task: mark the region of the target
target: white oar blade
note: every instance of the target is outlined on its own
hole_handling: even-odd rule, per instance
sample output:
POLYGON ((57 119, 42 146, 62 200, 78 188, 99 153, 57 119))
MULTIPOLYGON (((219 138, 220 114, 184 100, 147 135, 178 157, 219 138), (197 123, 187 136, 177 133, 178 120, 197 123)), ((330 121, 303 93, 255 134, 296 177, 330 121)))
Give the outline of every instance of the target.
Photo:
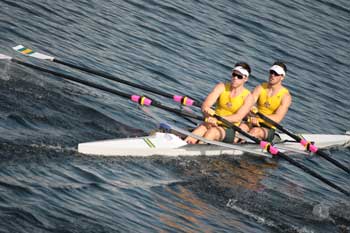
POLYGON ((0 54, 0 60, 11 60, 12 58, 12 57, 2 54, 0 54))
POLYGON ((24 45, 16 45, 18 46, 13 47, 14 50, 23 54, 29 56, 40 59, 44 60, 48 60, 53 61, 54 59, 54 57, 50 56, 37 52, 35 52, 32 50, 23 46, 24 45))

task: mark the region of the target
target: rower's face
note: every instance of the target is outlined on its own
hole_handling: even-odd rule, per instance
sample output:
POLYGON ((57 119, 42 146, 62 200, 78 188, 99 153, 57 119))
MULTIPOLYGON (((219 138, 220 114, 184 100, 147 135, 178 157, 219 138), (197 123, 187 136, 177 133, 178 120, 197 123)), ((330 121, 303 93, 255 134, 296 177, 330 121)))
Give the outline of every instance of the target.
POLYGON ((274 84, 276 84, 280 82, 284 79, 284 76, 283 75, 279 75, 279 74, 272 70, 270 70, 269 73, 269 83, 273 85, 274 84))
POLYGON ((231 80, 232 86, 237 87, 243 85, 247 80, 247 76, 243 75, 240 73, 236 71, 234 72, 233 72, 231 76, 231 80))

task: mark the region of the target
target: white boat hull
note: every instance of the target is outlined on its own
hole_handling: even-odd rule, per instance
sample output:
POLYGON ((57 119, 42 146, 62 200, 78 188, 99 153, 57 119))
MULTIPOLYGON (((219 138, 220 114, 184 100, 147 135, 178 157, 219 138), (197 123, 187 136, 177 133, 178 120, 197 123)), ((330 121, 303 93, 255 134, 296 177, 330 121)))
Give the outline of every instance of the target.
MULTIPOLYGON (((215 156, 223 154, 234 155, 241 155, 245 152, 236 149, 232 149, 222 146, 202 144, 200 145, 189 145, 176 135, 168 133, 159 133, 159 132, 153 135, 144 137, 117 139, 80 143, 78 146, 78 152, 84 154, 107 156, 150 156, 154 155, 169 156, 215 156)), ((306 140, 314 142, 318 148, 325 148, 337 146, 350 146, 350 135, 337 135, 315 134, 304 134, 303 136, 306 140)), ((281 139, 286 142, 276 145, 282 152, 297 151, 303 152, 304 148, 298 143, 292 141, 294 140, 285 134, 281 134, 281 139)), ((271 157, 269 153, 263 152, 259 146, 255 144, 246 144, 239 146, 253 151, 258 156, 262 156, 271 157)))

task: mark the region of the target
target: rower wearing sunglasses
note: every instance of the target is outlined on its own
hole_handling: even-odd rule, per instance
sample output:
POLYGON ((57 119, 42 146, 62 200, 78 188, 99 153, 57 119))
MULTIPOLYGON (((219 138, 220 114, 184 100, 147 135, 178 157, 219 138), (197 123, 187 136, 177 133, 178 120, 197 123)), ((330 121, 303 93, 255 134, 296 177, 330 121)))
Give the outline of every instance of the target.
MULTIPOLYGON (((292 102, 292 98, 287 88, 282 85, 283 79, 284 81, 286 75, 287 69, 286 65, 282 62, 276 61, 272 66, 269 71, 269 77, 268 82, 263 83, 255 88, 252 93, 258 111, 269 118, 278 123, 282 121, 286 114, 292 102)), ((275 127, 261 119, 253 115, 249 116, 249 121, 248 125, 241 126, 246 130, 248 130, 246 127, 249 127, 249 133, 254 136, 262 140, 273 142, 278 141, 278 136, 275 132, 275 127)))
MULTIPOLYGON (((215 113, 238 126, 239 126, 242 120, 249 112, 254 103, 253 97, 249 90, 244 87, 245 83, 246 83, 251 72, 250 66, 246 63, 243 62, 235 64, 231 74, 231 79, 229 82, 217 84, 214 88, 208 95, 202 105, 201 108, 206 120, 193 131, 194 134, 204 137, 207 139, 232 143, 238 140, 235 136, 235 131, 231 128, 227 127, 216 119, 216 118, 209 115, 210 110, 215 104, 215 113)), ((185 140, 187 143, 194 144, 198 142, 198 140, 188 136, 185 140)))

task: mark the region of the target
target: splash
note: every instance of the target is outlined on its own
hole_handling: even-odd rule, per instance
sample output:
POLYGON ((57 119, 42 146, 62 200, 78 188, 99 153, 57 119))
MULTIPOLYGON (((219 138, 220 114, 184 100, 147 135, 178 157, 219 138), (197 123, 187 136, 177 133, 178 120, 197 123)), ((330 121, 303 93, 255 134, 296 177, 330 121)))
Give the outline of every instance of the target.
POLYGON ((10 63, 11 63, 10 61, 6 61, 3 65, 0 70, 0 79, 4 80, 5 81, 9 81, 10 79, 9 71, 10 69, 10 63))
POLYGON ((250 217, 251 218, 256 220, 259 224, 263 224, 272 227, 276 225, 271 221, 269 221, 264 218, 250 212, 239 207, 235 204, 238 201, 234 199, 229 199, 226 205, 226 207, 228 207, 242 214, 250 217))
POLYGON ((313 211, 312 210, 313 215, 321 220, 323 220, 329 218, 329 208, 326 204, 322 203, 319 204, 314 206, 313 211))

